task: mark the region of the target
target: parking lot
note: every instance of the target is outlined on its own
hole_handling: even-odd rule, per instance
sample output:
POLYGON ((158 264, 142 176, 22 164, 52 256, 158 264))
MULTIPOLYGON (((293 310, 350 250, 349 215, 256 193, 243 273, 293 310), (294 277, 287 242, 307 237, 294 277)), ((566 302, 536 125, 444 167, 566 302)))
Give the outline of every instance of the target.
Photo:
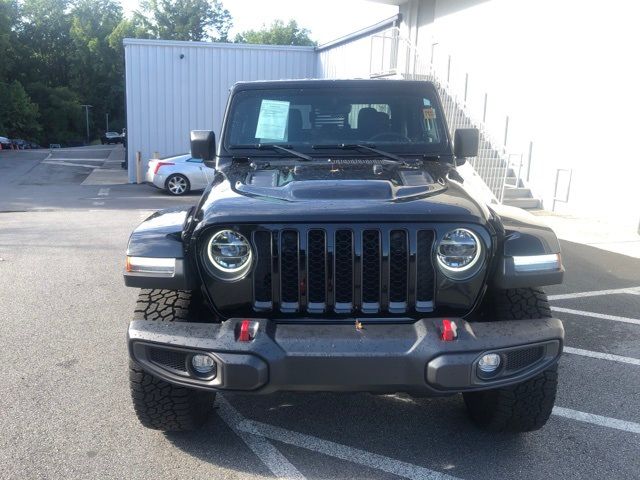
POLYGON ((595 478, 640 479, 640 260, 573 243, 563 242, 563 257, 567 272, 564 285, 547 288, 555 315, 566 323, 566 349, 560 364, 560 386, 554 414, 543 430, 523 435, 489 434, 477 429, 468 421, 461 396, 432 399, 398 395, 338 394, 280 394, 264 397, 223 394, 216 399, 217 416, 201 431, 188 434, 166 434, 141 428, 134 416, 128 392, 125 332, 138 292, 124 286, 121 274, 129 231, 156 209, 197 202, 198 194, 174 199, 148 186, 86 184, 87 177, 113 156, 113 146, 69 150, 0 152, 0 362, 3 374, 0 383, 0 478, 173 478, 412 479, 595 478))

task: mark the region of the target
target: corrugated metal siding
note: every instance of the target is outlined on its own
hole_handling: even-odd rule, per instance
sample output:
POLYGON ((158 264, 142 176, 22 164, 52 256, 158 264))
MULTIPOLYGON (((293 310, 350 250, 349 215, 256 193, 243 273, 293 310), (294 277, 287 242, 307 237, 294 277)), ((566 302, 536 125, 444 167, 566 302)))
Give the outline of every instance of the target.
POLYGON ((293 47, 142 40, 125 39, 126 88, 129 179, 135 181, 135 153, 141 151, 143 162, 143 174, 146 169, 146 161, 156 152, 163 156, 187 152, 189 148, 189 131, 196 129, 213 130, 218 135, 230 87, 237 81, 312 78, 316 76, 316 53, 312 47, 293 47))

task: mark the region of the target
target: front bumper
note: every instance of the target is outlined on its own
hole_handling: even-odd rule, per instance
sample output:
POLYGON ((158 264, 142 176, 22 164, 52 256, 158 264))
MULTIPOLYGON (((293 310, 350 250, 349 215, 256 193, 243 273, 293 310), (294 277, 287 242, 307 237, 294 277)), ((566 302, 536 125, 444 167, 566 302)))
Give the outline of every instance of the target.
POLYGON ((258 326, 250 343, 237 341, 241 319, 230 319, 221 324, 201 323, 167 323, 144 321, 131 321, 128 332, 129 351, 133 360, 153 375, 174 384, 209 390, 227 390, 266 393, 278 391, 328 391, 411 392, 434 395, 488 389, 518 383, 534 376, 556 362, 561 353, 564 335, 563 323, 553 318, 530 320, 470 323, 455 317, 458 330, 458 339, 449 342, 441 341, 439 327, 443 319, 423 319, 413 323, 393 324, 365 324, 362 330, 355 329, 355 324, 323 324, 279 323, 266 319, 251 319, 258 326), (212 379, 199 378, 189 367, 191 355, 206 352, 215 359, 218 374, 212 379), (479 358, 486 353, 498 353, 502 359, 502 368, 490 377, 482 374, 477 365, 479 358))

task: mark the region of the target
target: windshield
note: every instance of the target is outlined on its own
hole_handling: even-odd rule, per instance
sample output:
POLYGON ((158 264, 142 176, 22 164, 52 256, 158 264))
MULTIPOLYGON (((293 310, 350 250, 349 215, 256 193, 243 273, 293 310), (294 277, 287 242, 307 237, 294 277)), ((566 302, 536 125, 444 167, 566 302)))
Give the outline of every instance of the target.
POLYGON ((270 144, 280 144, 299 150, 318 153, 318 147, 351 144, 364 144, 399 153, 432 152, 441 151, 447 141, 437 104, 428 94, 427 89, 405 91, 383 88, 383 81, 378 86, 367 88, 312 87, 306 88, 245 90, 236 93, 232 102, 224 145, 231 149, 270 144))

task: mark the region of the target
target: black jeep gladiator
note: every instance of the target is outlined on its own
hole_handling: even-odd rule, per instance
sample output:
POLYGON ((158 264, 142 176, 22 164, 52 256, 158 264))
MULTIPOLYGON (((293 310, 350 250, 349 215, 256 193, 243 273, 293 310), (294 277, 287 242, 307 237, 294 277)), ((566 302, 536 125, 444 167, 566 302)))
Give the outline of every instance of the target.
POLYGON ((195 207, 158 211, 139 226, 129 240, 124 277, 127 286, 142 288, 128 335, 131 393, 136 414, 143 425, 160 430, 190 430, 204 423, 212 412, 215 393, 227 391, 263 394, 281 391, 364 392, 441 396, 462 393, 471 418, 486 429, 523 432, 542 428, 552 411, 557 387, 557 366, 564 338, 562 322, 553 318, 541 286, 560 283, 563 275, 559 242, 553 232, 524 211, 482 202, 470 195, 455 167, 477 154, 479 134, 476 129, 460 129, 450 138, 436 89, 430 82, 391 80, 304 80, 238 83, 232 88, 218 144, 212 131, 191 132, 191 153, 216 168, 216 176, 195 207))

